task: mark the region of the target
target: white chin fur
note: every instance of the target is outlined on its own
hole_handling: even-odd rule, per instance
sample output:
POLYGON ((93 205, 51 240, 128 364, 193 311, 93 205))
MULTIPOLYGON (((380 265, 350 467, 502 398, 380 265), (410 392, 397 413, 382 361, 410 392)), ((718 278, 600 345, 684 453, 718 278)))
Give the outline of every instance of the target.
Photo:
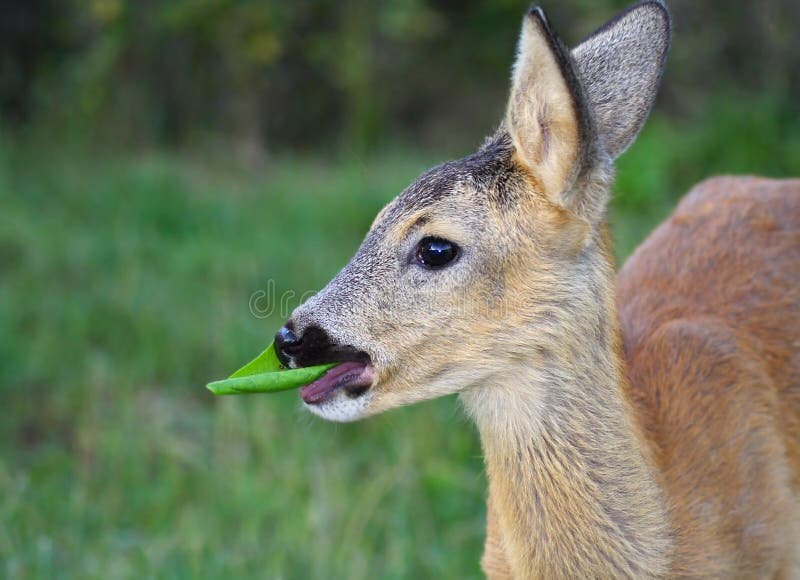
POLYGON ((339 389, 331 398, 319 404, 315 404, 311 405, 304 403, 304 406, 312 413, 326 420, 337 422, 350 422, 358 420, 367 415, 366 411, 374 394, 372 390, 369 390, 360 396, 355 398, 348 396, 343 389, 339 389))

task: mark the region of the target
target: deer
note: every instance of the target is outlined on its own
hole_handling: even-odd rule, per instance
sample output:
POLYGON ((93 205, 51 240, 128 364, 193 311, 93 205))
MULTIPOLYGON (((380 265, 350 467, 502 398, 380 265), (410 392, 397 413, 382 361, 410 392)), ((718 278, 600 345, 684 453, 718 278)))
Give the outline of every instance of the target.
POLYGON ((456 393, 479 433, 488 482, 486 543, 480 566, 489 578, 590 578, 629 577, 800 578, 800 180, 721 176, 698 184, 616 273, 607 217, 616 160, 632 143, 653 106, 671 42, 671 17, 661 0, 645 0, 626 9, 571 50, 562 43, 541 8, 533 7, 524 15, 505 114, 496 131, 472 155, 429 169, 379 212, 354 257, 322 290, 296 308, 276 336, 276 353, 287 368, 338 362, 325 376, 299 390, 306 409, 330 421, 354 421, 401 406, 456 393))

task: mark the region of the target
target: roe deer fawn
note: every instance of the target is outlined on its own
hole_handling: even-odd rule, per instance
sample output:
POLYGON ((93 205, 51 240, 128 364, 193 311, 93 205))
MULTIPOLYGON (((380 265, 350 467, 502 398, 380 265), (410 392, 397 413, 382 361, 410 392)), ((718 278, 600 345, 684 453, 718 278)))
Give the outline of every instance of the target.
POLYGON ((631 144, 652 106, 670 42, 670 19, 663 3, 648 0, 625 11, 570 52, 563 46, 538 7, 524 17, 506 116, 498 129, 474 155, 429 170, 379 213, 354 259, 320 292, 297 309, 275 339, 282 361, 293 367, 336 361, 342 363, 300 392, 310 412, 334 421, 352 421, 402 405, 457 392, 479 430, 489 479, 486 547, 481 565, 490 577, 598 578, 603 577, 797 577, 800 525, 800 181, 717 177, 698 186, 628 261, 614 284, 615 272, 606 223, 614 160, 631 144))

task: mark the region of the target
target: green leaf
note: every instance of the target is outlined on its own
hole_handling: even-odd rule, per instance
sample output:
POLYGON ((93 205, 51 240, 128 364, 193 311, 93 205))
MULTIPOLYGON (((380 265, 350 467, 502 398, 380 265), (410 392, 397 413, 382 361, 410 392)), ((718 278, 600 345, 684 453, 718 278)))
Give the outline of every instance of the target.
POLYGON ((280 362, 276 354, 273 341, 267 348, 254 359, 233 373, 228 379, 231 379, 265 373, 284 370, 285 368, 280 362))
POLYGON ((297 388, 309 384, 323 375, 338 363, 328 364, 287 370, 281 364, 275 352, 274 341, 258 356, 235 372, 227 379, 209 383, 206 387, 216 395, 257 393, 268 392, 278 392, 297 388))
POLYGON ((216 395, 257 393, 268 392, 278 392, 297 388, 309 384, 323 375, 337 363, 329 364, 282 371, 269 372, 244 376, 217 381, 208 384, 207 388, 216 395))

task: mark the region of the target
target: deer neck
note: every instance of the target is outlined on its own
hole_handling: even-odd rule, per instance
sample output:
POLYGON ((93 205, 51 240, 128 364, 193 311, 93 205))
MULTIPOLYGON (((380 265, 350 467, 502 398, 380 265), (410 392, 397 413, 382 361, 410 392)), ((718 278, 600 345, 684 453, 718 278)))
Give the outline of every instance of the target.
POLYGON ((665 573, 669 542, 665 507, 646 445, 640 433, 625 394, 614 298, 613 267, 598 253, 595 267, 585 267, 583 285, 594 297, 534 307, 548 321, 546 326, 531 325, 526 354, 495 376, 494 382, 462 392, 462 400, 478 426, 487 467, 492 514, 499 525, 494 543, 500 545, 515 576, 536 577, 658 576, 665 573))

